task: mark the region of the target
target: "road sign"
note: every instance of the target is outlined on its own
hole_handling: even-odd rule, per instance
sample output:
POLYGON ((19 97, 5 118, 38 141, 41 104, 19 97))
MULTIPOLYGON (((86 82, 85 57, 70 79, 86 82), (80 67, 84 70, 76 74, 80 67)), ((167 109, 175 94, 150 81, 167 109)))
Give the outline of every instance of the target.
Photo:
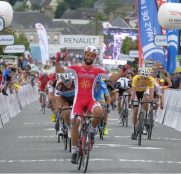
POLYGON ((4 20, 1 16, 0 18, 0 31, 2 31, 3 30, 5 25, 4 24, 4 20))
POLYGON ((156 35, 154 39, 154 44, 157 46, 167 46, 167 36, 165 35, 156 35))
POLYGON ((25 51, 25 46, 23 45, 8 45, 10 46, 6 46, 3 51, 5 53, 24 53, 25 51))
POLYGON ((12 35, 0 35, 0 45, 10 45, 14 44, 14 36, 12 35))
POLYGON ((138 50, 130 50, 129 55, 130 58, 138 58, 138 50))

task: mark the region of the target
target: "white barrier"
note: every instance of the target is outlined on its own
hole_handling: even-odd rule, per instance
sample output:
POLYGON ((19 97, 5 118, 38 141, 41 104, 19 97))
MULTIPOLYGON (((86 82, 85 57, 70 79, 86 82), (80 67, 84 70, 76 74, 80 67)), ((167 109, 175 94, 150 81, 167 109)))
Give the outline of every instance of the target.
POLYGON ((33 88, 30 84, 28 84, 23 86, 22 86, 18 92, 19 93, 15 93, 15 92, 12 94, 8 93, 8 96, 3 96, 5 95, 0 94, 0 129, 5 124, 12 118, 16 116, 20 112, 22 108, 31 103, 37 100, 38 98, 38 91, 36 87, 33 88))
POLYGON ((162 124, 173 128, 179 131, 181 131, 181 99, 181 91, 179 90, 166 90, 164 94, 164 109, 162 110, 159 109, 158 112, 158 118, 159 119, 155 120, 162 124))

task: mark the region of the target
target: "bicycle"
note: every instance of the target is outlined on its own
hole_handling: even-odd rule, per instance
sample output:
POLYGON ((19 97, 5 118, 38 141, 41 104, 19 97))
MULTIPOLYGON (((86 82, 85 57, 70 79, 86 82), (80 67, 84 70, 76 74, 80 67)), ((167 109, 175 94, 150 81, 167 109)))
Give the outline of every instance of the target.
POLYGON ((151 137, 153 126, 153 111, 154 107, 153 106, 153 102, 147 101, 138 101, 138 106, 139 104, 138 111, 138 115, 139 113, 138 120, 136 127, 136 134, 138 138, 138 145, 141 146, 142 136, 144 128, 145 126, 148 133, 148 139, 151 139, 151 137), (148 104, 148 111, 146 112, 143 108, 143 104, 148 104))
POLYGON ((47 102, 46 93, 44 92, 42 92, 42 111, 43 109, 42 113, 45 114, 46 106, 47 106, 47 102))
MULTIPOLYGON (((104 133, 105 123, 104 118, 102 118, 98 126, 99 136, 101 140, 105 139, 102 137, 104 137, 104 133)), ((104 114, 105 116, 108 112, 108 106, 106 105, 102 105, 104 104, 100 105, 104 108, 104 114)))
MULTIPOLYGON (((60 143, 60 137, 61 135, 64 142, 64 148, 66 151, 69 144, 69 152, 71 152, 71 135, 69 134, 70 128, 65 122, 63 118, 62 121, 62 126, 61 124, 62 128, 63 134, 58 134, 58 140, 60 143)), ((73 108, 64 108, 66 109, 61 109, 60 111, 60 115, 62 111, 66 110, 70 110, 73 108)))
POLYGON ((129 113, 128 108, 129 106, 128 101, 128 97, 132 95, 128 95, 125 91, 122 96, 121 96, 123 100, 122 103, 122 109, 120 113, 119 114, 119 121, 120 119, 119 123, 121 124, 121 122, 123 127, 125 125, 127 128, 128 126, 128 119, 129 113))
POLYGON ((58 135, 58 143, 60 143, 60 137, 62 137, 62 139, 64 142, 64 148, 66 151, 69 143, 69 152, 71 152, 71 137, 68 132, 69 132, 69 128, 70 129, 68 125, 64 123, 66 122, 64 120, 63 118, 61 122, 60 123, 61 117, 61 112, 65 110, 69 110, 73 108, 67 108, 63 109, 59 109, 59 110, 56 114, 56 121, 55 125, 56 135, 58 135), (60 127, 63 133, 58 133, 60 129, 60 127))
POLYGON ((79 151, 78 149, 77 155, 77 159, 78 169, 79 171, 82 167, 84 173, 88 172, 87 171, 89 159, 90 152, 92 148, 93 144, 91 141, 91 137, 90 133, 91 125, 92 124, 91 121, 92 118, 98 118, 102 119, 100 117, 96 117, 89 115, 75 115, 74 119, 81 117, 81 123, 79 136, 78 145, 79 151))

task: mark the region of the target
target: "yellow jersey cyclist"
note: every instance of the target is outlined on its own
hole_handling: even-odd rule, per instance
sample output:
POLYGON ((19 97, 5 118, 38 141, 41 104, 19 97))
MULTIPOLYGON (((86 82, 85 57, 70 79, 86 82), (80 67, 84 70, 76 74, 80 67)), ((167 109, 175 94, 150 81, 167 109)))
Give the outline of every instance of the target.
MULTIPOLYGON (((150 76, 150 70, 146 68, 142 68, 139 74, 133 77, 132 86, 132 92, 131 101, 135 101, 133 103, 132 122, 134 127, 134 130, 132 134, 131 139, 135 140, 137 139, 136 132, 136 127, 135 127, 137 122, 138 108, 138 101, 142 100, 143 101, 153 101, 154 99, 154 78, 150 76), (146 95, 147 89, 149 89, 149 95, 146 95)), ((145 110, 147 109, 146 105, 143 106, 145 110)))
POLYGON ((107 124, 108 116, 108 112, 106 112, 106 109, 108 109, 108 106, 111 102, 111 100, 109 92, 106 84, 103 80, 101 76, 99 77, 98 77, 95 87, 94 92, 94 96, 95 100, 101 104, 101 105, 105 107, 103 107, 104 117, 104 135, 108 135, 108 129, 107 124))

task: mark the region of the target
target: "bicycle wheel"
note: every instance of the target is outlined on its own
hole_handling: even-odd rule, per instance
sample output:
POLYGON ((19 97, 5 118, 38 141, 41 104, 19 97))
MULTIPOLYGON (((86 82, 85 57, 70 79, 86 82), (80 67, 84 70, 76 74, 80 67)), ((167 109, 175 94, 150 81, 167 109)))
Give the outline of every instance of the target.
POLYGON ((71 152, 71 138, 68 137, 68 142, 69 148, 69 152, 71 152))
POLYGON ((153 111, 149 112, 148 119, 149 117, 149 121, 148 132, 148 139, 151 140, 152 133, 153 125, 153 112, 151 112, 153 111))
POLYGON ((142 135, 143 129, 144 113, 142 112, 140 112, 138 120, 139 121, 138 126, 138 145, 141 146, 142 135))
POLYGON ((83 157, 82 152, 78 152, 77 154, 78 158, 78 170, 80 170, 82 165, 82 159, 83 157))
POLYGON ((128 114, 128 109, 125 109, 125 123, 127 128, 128 126, 128 118, 129 112, 128 114))
POLYGON ((90 138, 89 134, 86 135, 86 140, 85 144, 83 144, 82 160, 82 164, 83 172, 86 173, 87 171, 89 159, 89 154, 91 145, 90 144, 90 140, 89 142, 90 138))
POLYGON ((103 140, 103 128, 101 127, 99 127, 99 135, 101 140, 103 140))
POLYGON ((101 120, 100 124, 99 125, 99 131, 100 139, 103 140, 104 130, 104 120, 101 120))
POLYGON ((68 136, 67 138, 66 132, 63 136, 64 144, 64 149, 67 150, 68 140, 68 136))

